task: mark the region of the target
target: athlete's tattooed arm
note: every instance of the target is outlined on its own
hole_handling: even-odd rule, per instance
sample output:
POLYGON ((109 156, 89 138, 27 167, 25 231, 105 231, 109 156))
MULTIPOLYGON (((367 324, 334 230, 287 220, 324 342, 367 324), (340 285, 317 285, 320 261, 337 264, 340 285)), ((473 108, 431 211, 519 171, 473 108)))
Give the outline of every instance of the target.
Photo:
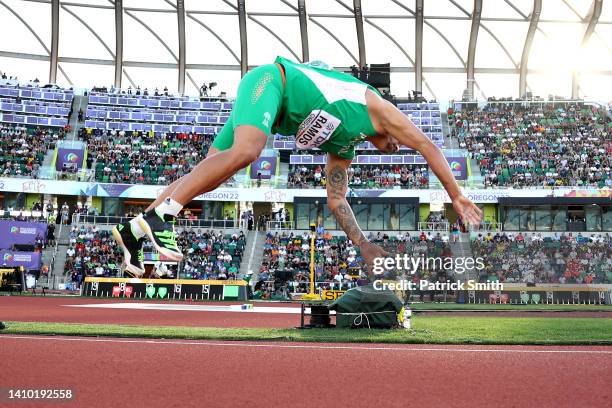
POLYGON ((358 224, 346 198, 346 194, 348 187, 348 183, 347 170, 351 162, 340 158, 332 154, 328 154, 326 169, 327 202, 338 223, 353 243, 360 247, 360 252, 367 265, 371 268, 375 258, 388 256, 390 255, 377 245, 367 240, 358 224))
POLYGON ((328 198, 328 206, 336 218, 337 222, 345 232, 347 236, 355 245, 359 245, 366 239, 354 216, 353 212, 346 199, 346 194, 348 187, 348 181, 347 170, 350 165, 350 161, 341 159, 336 156, 329 154, 326 169, 326 182, 328 198))

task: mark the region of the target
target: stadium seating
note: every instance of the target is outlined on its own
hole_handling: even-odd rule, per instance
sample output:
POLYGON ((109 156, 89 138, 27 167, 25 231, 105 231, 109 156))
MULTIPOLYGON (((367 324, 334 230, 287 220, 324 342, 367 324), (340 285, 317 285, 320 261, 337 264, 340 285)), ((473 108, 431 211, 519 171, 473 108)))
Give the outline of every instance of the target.
POLYGON ((205 157, 211 144, 213 136, 190 133, 161 133, 133 131, 129 132, 113 130, 84 129, 80 134, 81 138, 88 143, 88 167, 95 171, 95 179, 100 182, 142 184, 168 184, 187 173, 205 157))
POLYGON ((49 148, 54 148, 57 141, 64 138, 64 133, 63 129, 57 129, 59 130, 37 127, 13 125, 4 123, 0 123, 0 170, 3 177, 31 177, 36 178, 40 167, 49 148))
MULTIPOLYGON (((258 279, 263 282, 275 283, 272 287, 287 282, 288 290, 293 293, 303 293, 308 291, 310 253, 310 235, 306 233, 292 232, 274 233, 268 232, 264 246, 262 264, 258 279)), ((365 265, 359 251, 344 235, 333 235, 328 232, 322 232, 315 242, 315 272, 317 288, 334 290, 346 290, 356 285, 358 280, 365 275, 365 265)), ((408 253, 415 257, 445 257, 452 256, 447 233, 400 233, 395 236, 379 233, 369 233, 368 239, 380 245, 389 252, 401 254, 408 253)), ((406 279, 439 279, 441 271, 421 270, 406 279)))
POLYGON ((486 186, 579 186, 602 187, 612 185, 611 159, 612 153, 612 142, 609 136, 612 129, 611 118, 595 108, 587 105, 554 106, 550 104, 525 107, 518 105, 490 104, 480 110, 453 112, 450 117, 454 123, 453 135, 458 138, 460 146, 469 150, 473 158, 477 160, 486 186))
MULTIPOLYGON (((348 171, 349 187, 357 189, 385 189, 396 188, 425 189, 429 187, 428 169, 426 165, 358 165, 349 167, 348 171)), ((288 178, 288 188, 325 188, 326 178, 324 166, 320 165, 295 165, 290 167, 288 178)))
MULTIPOLYGON (((190 279, 231 279, 236 277, 241 262, 245 244, 245 238, 243 233, 235 234, 226 234, 219 232, 184 229, 178 234, 177 243, 183 250, 185 257, 181 278, 190 279)), ((82 225, 71 227, 65 267, 65 273, 70 275, 72 281, 81 284, 85 276, 97 276, 114 277, 119 275, 119 267, 123 256, 121 250, 117 247, 110 230, 102 230, 95 226, 87 226, 82 225)), ((145 256, 145 262, 160 260, 151 255, 154 251, 150 242, 146 241, 144 248, 145 256)))
POLYGON ((207 98, 206 102, 196 98, 184 96, 178 97, 163 95, 152 95, 116 94, 91 91, 89 98, 89 103, 85 117, 85 126, 94 129, 109 129, 131 131, 153 132, 157 133, 170 132, 178 133, 185 132, 216 134, 227 120, 233 104, 224 100, 216 98, 207 98))
POLYGON ((589 237, 564 233, 545 237, 539 234, 517 232, 517 233, 478 234, 472 242, 473 257, 483 257, 485 268, 479 275, 481 281, 488 280, 513 283, 612 283, 612 237, 608 234, 594 234, 589 237))
POLYGON ((63 127, 68 124, 68 116, 70 116, 72 100, 74 95, 72 90, 56 88, 41 88, 29 85, 25 86, 21 85, 15 81, 3 81, 0 87, 0 122, 15 124, 17 125, 63 127))

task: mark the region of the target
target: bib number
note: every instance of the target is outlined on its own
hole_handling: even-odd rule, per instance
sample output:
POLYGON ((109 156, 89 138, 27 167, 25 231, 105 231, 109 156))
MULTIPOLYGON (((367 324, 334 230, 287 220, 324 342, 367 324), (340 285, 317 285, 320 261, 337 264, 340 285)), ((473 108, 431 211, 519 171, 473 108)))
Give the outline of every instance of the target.
POLYGON ((310 149, 318 147, 328 140, 341 123, 340 119, 323 110, 314 110, 299 126, 296 137, 296 147, 299 149, 310 149))

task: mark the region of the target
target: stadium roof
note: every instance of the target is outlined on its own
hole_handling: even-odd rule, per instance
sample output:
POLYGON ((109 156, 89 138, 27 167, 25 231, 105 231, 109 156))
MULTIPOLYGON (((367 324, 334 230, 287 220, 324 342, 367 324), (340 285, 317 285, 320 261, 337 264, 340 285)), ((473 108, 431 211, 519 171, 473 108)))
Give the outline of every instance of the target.
POLYGON ((608 101, 612 87, 612 0, 176 0, 0 0, 0 70, 23 80, 38 78, 42 81, 55 78, 58 85, 84 87, 112 85, 168 88, 195 95, 203 82, 218 82, 218 88, 233 96, 242 72, 248 67, 272 62, 277 53, 296 60, 323 60, 336 67, 348 69, 353 64, 392 63, 392 93, 404 96, 411 90, 421 88, 426 98, 457 99, 473 84, 473 95, 479 99, 492 96, 519 96, 521 79, 525 90, 543 97, 553 94, 608 101), (474 72, 472 82, 467 72, 474 72))

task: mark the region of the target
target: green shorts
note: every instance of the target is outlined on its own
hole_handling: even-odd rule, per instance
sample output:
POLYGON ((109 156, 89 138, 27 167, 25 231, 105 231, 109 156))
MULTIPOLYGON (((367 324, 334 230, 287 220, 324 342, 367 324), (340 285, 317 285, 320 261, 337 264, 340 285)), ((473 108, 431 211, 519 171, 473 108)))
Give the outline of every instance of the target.
POLYGON ((270 135, 272 127, 281 108, 283 92, 283 80, 279 67, 274 64, 266 64, 258 67, 247 73, 240 82, 232 111, 226 123, 214 139, 212 147, 222 151, 231 148, 234 142, 234 132, 237 126, 248 125, 256 127, 263 131, 266 135, 270 135))

